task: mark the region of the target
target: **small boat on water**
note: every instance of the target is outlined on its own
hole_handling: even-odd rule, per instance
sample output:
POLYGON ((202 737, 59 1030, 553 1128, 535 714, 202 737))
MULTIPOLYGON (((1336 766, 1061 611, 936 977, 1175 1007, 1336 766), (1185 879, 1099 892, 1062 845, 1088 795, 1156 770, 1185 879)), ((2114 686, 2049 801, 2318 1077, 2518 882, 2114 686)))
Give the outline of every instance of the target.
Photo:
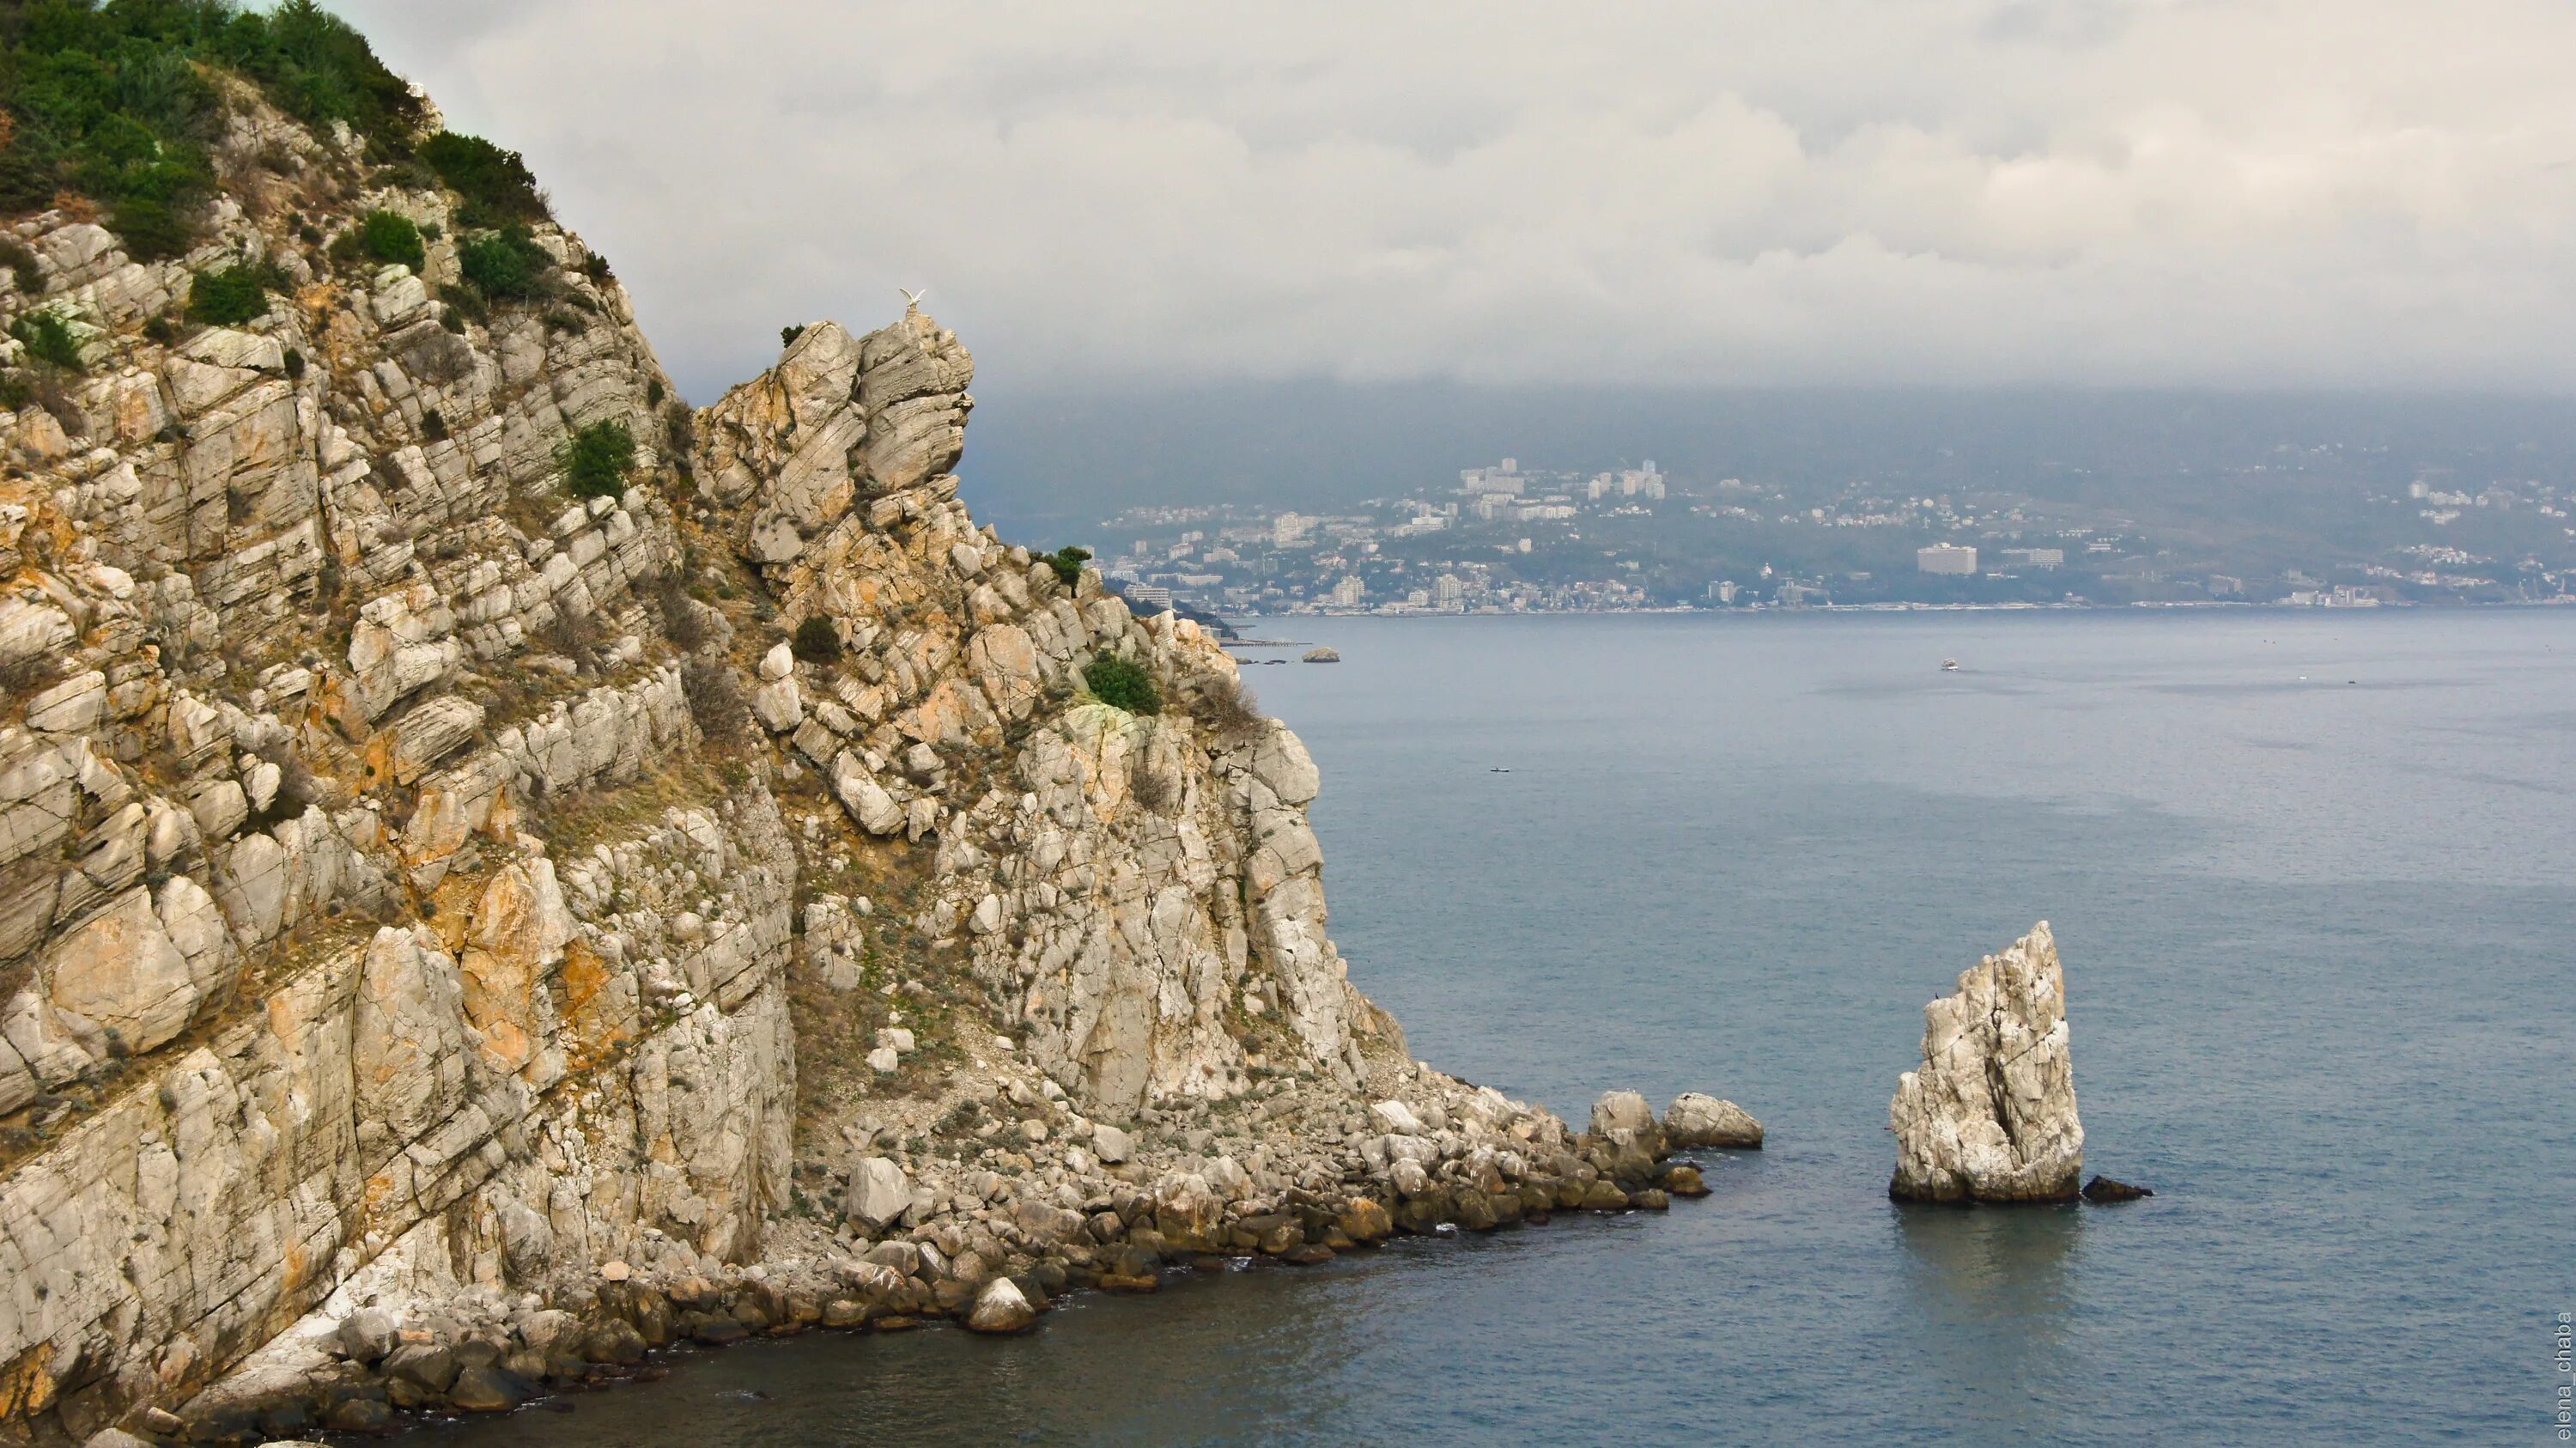
POLYGON ((1960 671, 1961 666, 1958 660, 1954 658, 1943 658, 1941 665, 1942 670, 1952 672, 1960 671))

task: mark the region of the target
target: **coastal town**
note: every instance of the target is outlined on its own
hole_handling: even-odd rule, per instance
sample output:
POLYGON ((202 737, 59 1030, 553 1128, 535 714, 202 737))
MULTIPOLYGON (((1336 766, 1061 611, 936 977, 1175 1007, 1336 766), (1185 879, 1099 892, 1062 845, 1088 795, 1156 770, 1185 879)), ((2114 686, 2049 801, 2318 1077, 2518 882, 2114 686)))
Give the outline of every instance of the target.
POLYGON ((1596 470, 1543 470, 1509 457, 1461 469, 1451 481, 1324 514, 1246 505, 1130 508, 1098 525, 1103 574, 1135 604, 1220 614, 1495 613, 1724 609, 2258 605, 2324 608, 2566 602, 2576 597, 2576 491, 2543 482, 2467 488, 2436 476, 2398 487, 2352 489, 2345 518, 2301 525, 2323 536, 2306 552, 2272 534, 2211 544, 2190 527, 1997 490, 1907 495, 1861 483, 1819 494, 1730 477, 1688 482, 1666 475, 1653 459, 1596 470))

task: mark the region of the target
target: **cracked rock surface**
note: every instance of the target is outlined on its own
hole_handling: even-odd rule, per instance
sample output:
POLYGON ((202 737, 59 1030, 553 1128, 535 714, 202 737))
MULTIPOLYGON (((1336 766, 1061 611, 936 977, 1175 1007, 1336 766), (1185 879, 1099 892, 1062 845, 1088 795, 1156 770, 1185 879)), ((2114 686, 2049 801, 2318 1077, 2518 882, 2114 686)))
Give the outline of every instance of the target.
POLYGON ((1960 974, 1956 993, 1927 1004, 1922 1067, 1903 1074, 1890 1108, 1890 1128, 1897 1138, 1898 1159, 1889 1194, 1901 1200, 2006 1202, 2071 1200, 2078 1192, 2084 1139, 2073 1085, 2063 970, 2049 925, 2042 920, 2029 934, 1960 974))

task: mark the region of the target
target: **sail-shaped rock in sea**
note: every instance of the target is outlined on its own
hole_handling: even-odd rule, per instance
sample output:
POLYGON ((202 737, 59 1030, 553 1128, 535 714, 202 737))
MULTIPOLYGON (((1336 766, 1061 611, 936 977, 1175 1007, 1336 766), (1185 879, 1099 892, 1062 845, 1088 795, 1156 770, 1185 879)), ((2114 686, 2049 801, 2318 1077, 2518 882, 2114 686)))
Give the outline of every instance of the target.
POLYGON ((1899 1200, 2008 1202, 2069 1200, 2078 1194, 2084 1136, 2073 1086, 2063 971, 2050 927, 2044 920, 2018 942, 1960 974, 1957 993, 1927 1004, 1922 1067, 1903 1074, 1890 1109, 1890 1127, 1898 1141, 1898 1161, 1889 1191, 1899 1200))

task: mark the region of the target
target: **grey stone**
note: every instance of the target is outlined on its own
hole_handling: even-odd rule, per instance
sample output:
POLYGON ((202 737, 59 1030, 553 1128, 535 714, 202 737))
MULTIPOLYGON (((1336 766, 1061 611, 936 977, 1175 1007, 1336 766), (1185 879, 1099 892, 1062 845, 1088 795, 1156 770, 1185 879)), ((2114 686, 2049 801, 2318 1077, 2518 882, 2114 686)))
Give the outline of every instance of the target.
POLYGON ((400 1324, 392 1313, 379 1306, 360 1307, 344 1319, 339 1329, 337 1347, 342 1356, 361 1363, 372 1364, 385 1357, 395 1345, 400 1324))
POLYGON ((912 1200, 912 1183, 902 1167, 888 1158, 871 1156, 858 1159, 850 1168, 847 1193, 846 1211, 850 1219, 872 1230, 881 1230, 898 1220, 910 1207, 912 1200))
POLYGON ((1697 1148, 1759 1148, 1763 1142, 1763 1128, 1755 1118, 1730 1101, 1695 1092, 1681 1094, 1671 1103, 1661 1123, 1667 1146, 1678 1149, 1697 1148))
POLYGON ((1012 1334, 1026 1331, 1034 1326, 1038 1313, 1011 1278, 1001 1277, 986 1283, 977 1297, 965 1325, 972 1331, 985 1334, 1012 1334))

